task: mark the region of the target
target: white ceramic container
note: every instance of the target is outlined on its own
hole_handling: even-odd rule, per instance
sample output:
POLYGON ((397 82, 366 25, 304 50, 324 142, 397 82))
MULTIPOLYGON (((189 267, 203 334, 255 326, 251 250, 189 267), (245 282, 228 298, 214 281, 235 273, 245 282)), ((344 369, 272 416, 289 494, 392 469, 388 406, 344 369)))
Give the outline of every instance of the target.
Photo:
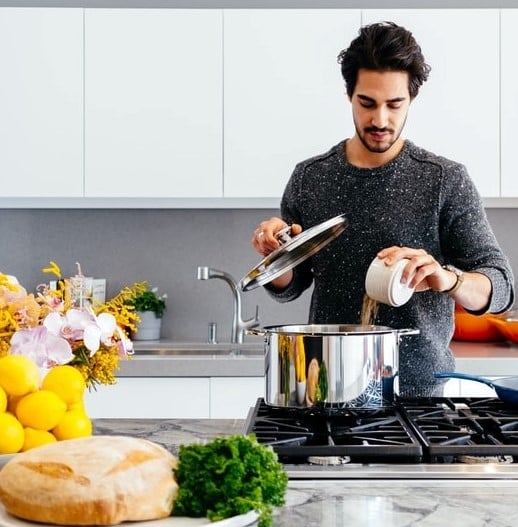
POLYGON ((402 274, 403 270, 408 262, 407 258, 398 261, 389 267, 380 259, 376 257, 369 266, 365 280, 365 287, 367 295, 374 300, 395 307, 403 305, 410 299, 414 292, 414 289, 401 282, 402 274))

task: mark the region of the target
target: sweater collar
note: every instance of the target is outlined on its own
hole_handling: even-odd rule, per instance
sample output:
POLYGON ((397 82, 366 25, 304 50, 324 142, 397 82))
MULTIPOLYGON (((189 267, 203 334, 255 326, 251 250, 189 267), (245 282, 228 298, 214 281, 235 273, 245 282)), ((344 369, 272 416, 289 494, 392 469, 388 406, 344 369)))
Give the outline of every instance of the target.
POLYGON ((359 177, 376 176, 381 176, 387 174, 392 173, 400 167, 406 165, 411 151, 413 147, 413 143, 406 139, 402 149, 394 159, 385 164, 378 167, 368 168, 360 168, 349 163, 346 156, 345 145, 347 138, 334 147, 337 155, 340 165, 344 167, 350 175, 359 177))

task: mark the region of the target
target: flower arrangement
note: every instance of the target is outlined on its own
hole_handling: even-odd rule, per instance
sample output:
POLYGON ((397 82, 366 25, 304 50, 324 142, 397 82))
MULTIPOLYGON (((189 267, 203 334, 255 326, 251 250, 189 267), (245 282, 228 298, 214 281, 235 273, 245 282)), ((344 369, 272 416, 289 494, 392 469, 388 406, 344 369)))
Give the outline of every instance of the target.
POLYGON ((29 294, 15 277, 0 273, 0 357, 9 354, 27 355, 37 364, 43 377, 48 370, 59 364, 70 364, 81 372, 88 387, 93 388, 99 384, 113 384, 120 360, 133 353, 133 345, 128 336, 130 330, 134 329, 138 316, 133 306, 127 304, 127 299, 146 287, 141 282, 125 288, 114 298, 100 305, 77 305, 74 289, 81 285, 82 272, 78 263, 78 275, 70 279, 62 279, 59 266, 51 261, 49 267, 43 269, 44 273, 54 274, 57 279, 57 289, 51 289, 47 283, 38 286, 36 294, 29 294))

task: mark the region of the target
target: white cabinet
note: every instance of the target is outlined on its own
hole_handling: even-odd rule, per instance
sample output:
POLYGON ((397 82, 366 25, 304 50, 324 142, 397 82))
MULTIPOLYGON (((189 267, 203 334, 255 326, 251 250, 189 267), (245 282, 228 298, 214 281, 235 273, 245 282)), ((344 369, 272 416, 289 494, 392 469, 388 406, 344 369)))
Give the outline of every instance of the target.
POLYGON ((443 396, 446 397, 454 397, 459 396, 461 395, 460 384, 462 382, 457 379, 450 379, 445 383, 443 391, 443 396))
POLYGON ((518 116, 518 74, 515 65, 517 9, 187 9, 25 8, 1 7, 0 12, 0 145, 0 168, 4 183, 0 192, 1 206, 19 206, 14 198, 26 198, 27 207, 55 203, 59 206, 84 206, 109 197, 110 207, 178 205, 219 206, 230 204, 276 203, 296 163, 324 151, 355 132, 337 58, 340 49, 348 46, 362 24, 391 19, 413 30, 433 71, 411 108, 404 135, 419 145, 465 164, 483 197, 518 197, 518 184, 514 156, 513 128, 518 116), (59 198, 39 201, 30 198, 59 198))
POLYGON ((83 10, 72 8, 0 8, 0 69, 2 76, 0 87, 0 170, 2 177, 0 197, 81 197, 83 190, 83 10))
POLYGON ((459 395, 465 397, 497 397, 495 391, 490 387, 482 383, 474 381, 466 380, 460 380, 459 383, 459 395))
POLYGON ((518 47, 518 36, 517 32, 518 22, 518 9, 502 9, 501 14, 501 97, 501 145, 502 197, 518 197, 518 166, 515 153, 516 143, 514 137, 516 133, 516 124, 518 120, 518 70, 516 66, 516 51, 518 47))
POLYGON ((446 397, 496 397, 496 394, 494 390, 488 386, 479 382, 468 380, 450 379, 445 385, 443 395, 446 397))
POLYGON ((251 407, 255 406, 258 398, 264 396, 264 377, 118 377, 115 385, 100 385, 96 390, 88 391, 85 396, 85 404, 88 415, 93 418, 209 418, 218 419, 222 418, 245 419, 251 407))
POLYGON ((210 384, 210 414, 211 418, 232 418, 245 419, 250 409, 254 407, 259 397, 264 397, 265 389, 265 381, 264 377, 212 377, 210 384))
POLYGON ((94 391, 87 392, 85 398, 86 409, 89 416, 93 418, 210 418, 209 391, 209 378, 169 378, 119 377, 114 385, 101 385, 94 391))
POLYGON ((336 56, 356 35, 361 22, 359 10, 298 9, 233 9, 224 11, 224 197, 279 197, 297 162, 325 151, 353 132, 344 85, 336 56))
MULTIPOLYGON (((499 178, 500 169, 499 76, 499 9, 402 9, 382 10, 374 9, 362 11, 363 24, 386 20, 391 20, 410 29, 421 46, 426 60, 433 67, 430 75, 411 107, 404 135, 418 145, 466 165, 481 194, 486 197, 496 197, 500 195, 499 178)), ((509 67, 514 67, 514 52, 516 48, 516 37, 513 33, 514 45, 508 47, 509 67)), ((515 87, 514 94, 514 104, 516 109, 516 91, 515 87)), ((513 141, 510 132, 508 141, 513 141)), ((516 82, 516 70, 513 74, 516 82)))
POLYGON ((222 10, 202 9, 85 9, 85 197, 222 197, 222 10))

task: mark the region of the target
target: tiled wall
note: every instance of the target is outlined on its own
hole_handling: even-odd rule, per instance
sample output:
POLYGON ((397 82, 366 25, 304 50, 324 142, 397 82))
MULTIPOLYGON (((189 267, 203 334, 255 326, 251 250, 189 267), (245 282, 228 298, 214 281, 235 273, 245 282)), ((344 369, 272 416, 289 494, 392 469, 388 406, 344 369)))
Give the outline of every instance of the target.
MULTIPOLYGON (((198 281, 196 275, 197 265, 206 265, 229 271, 237 280, 259 262, 260 258, 249 245, 252 232, 259 220, 276 214, 276 210, 181 210, 27 210, 0 210, 0 271, 15 275, 31 291, 48 277, 40 272, 50 259, 60 263, 64 275, 75 274, 75 262, 79 261, 85 274, 107 279, 108 294, 113 295, 124 285, 143 280, 147 280, 169 296, 168 309, 164 321, 163 337, 178 340, 206 340, 208 321, 217 321, 220 341, 229 340, 232 309, 232 297, 228 285, 220 280, 198 281)), ((244 316, 253 316, 258 303, 262 325, 306 322, 310 293, 292 303, 280 304, 270 299, 261 288, 244 294, 244 316)), ((518 219, 518 209, 489 209, 488 215, 500 243, 510 259, 518 277, 518 247, 515 242, 518 219)))

